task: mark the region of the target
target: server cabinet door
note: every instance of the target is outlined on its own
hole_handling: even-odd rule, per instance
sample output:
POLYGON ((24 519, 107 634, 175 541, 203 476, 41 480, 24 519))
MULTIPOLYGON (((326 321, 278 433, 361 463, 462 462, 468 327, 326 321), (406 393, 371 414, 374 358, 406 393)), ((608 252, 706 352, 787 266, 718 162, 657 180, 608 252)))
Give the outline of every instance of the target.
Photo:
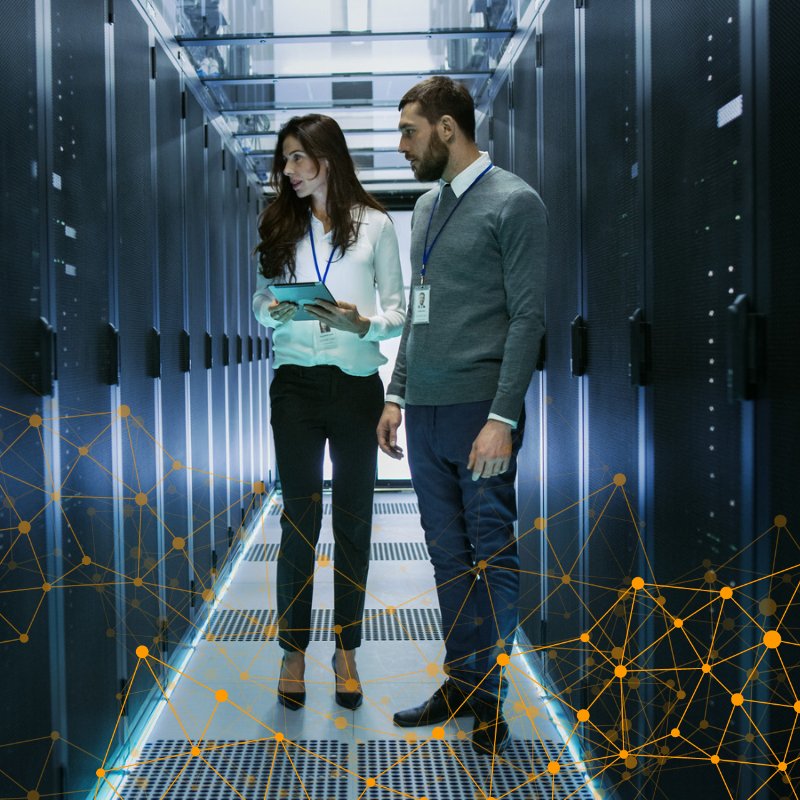
POLYGON ((48 793, 58 792, 54 762, 47 759, 51 743, 47 737, 53 712, 49 681, 50 665, 61 657, 51 647, 48 635, 51 603, 43 595, 42 584, 57 577, 40 571, 47 568, 47 555, 55 547, 46 527, 45 501, 45 455, 39 437, 47 403, 42 393, 50 394, 50 365, 44 362, 53 340, 45 341, 39 319, 50 300, 46 292, 46 243, 41 221, 45 211, 41 186, 48 178, 37 104, 37 26, 35 3, 19 4, 4 20, 0 61, 8 106, 0 118, 0 227, 4 306, 0 321, 0 399, 0 627, 0 661, 8 674, 0 687, 0 741, 29 743, 0 748, 0 791, 5 797, 19 794, 21 785, 48 793))
POLYGON ((492 160, 498 166, 510 170, 512 166, 511 161, 511 140, 512 136, 510 98, 510 82, 507 78, 503 83, 494 99, 492 107, 492 160))
MULTIPOLYGON (((542 86, 543 140, 541 171, 541 193, 548 210, 550 242, 547 281, 547 357, 545 371, 545 479, 547 527, 543 534, 547 537, 545 637, 550 642, 576 637, 582 630, 583 599, 580 558, 583 536, 579 499, 581 495, 581 437, 580 380, 571 374, 571 322, 580 310, 578 254, 579 250, 575 41, 575 9, 572 3, 550 2, 543 13, 542 28, 544 47, 542 86)), ((546 663, 548 675, 564 689, 573 684, 575 663, 564 655, 551 651, 546 663)))
POLYGON ((156 47, 156 144, 158 224, 158 311, 160 339, 161 440, 158 455, 162 477, 160 498, 163 503, 164 559, 158 570, 159 582, 163 584, 166 607, 164 616, 160 621, 160 638, 162 658, 170 656, 186 631, 191 604, 190 583, 191 565, 187 563, 187 542, 189 532, 187 498, 187 406, 183 332, 187 327, 186 285, 184 279, 184 221, 181 82, 178 73, 162 48, 156 47))
POLYGON ((202 108, 190 93, 187 100, 186 141, 186 242, 188 269, 189 326, 191 363, 190 381, 191 437, 191 480, 192 506, 190 551, 192 570, 190 608, 197 609, 200 603, 198 593, 210 584, 211 556, 211 500, 213 487, 210 483, 213 467, 209 445, 210 437, 209 401, 210 371, 209 361, 214 356, 210 324, 209 295, 209 228, 217 222, 208 218, 208 177, 206 167, 205 120, 202 108))
MULTIPOLYGON (((117 281, 119 304, 120 372, 120 408, 124 559, 125 585, 118 590, 124 592, 127 664, 126 678, 130 678, 138 661, 134 651, 139 644, 154 648, 160 640, 160 609, 157 565, 161 556, 157 517, 155 450, 154 362, 157 356, 154 307, 156 240, 151 131, 151 54, 148 27, 132 3, 122 3, 115 7, 115 77, 117 249, 117 281)), ((143 672, 137 679, 146 683, 134 686, 128 701, 128 715, 134 716, 152 685, 143 672)))

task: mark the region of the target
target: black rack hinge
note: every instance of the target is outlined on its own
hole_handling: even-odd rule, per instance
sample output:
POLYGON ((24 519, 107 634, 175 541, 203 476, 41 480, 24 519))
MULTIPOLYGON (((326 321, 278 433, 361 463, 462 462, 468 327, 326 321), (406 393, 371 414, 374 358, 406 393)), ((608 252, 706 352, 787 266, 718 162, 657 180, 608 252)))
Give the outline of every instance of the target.
POLYGON ((119 330, 112 323, 108 323, 107 328, 107 381, 108 385, 119 385, 120 381, 121 346, 119 330))
POLYGON ((650 384, 652 373, 652 367, 651 324, 645 321, 643 312, 641 308, 637 308, 629 318, 630 346, 629 375, 632 386, 646 386, 650 384))
POLYGON ((207 332, 204 334, 205 340, 205 369, 213 369, 213 336, 207 332))
POLYGON ((227 532, 228 548, 230 550, 233 544, 233 537, 234 535, 232 526, 228 526, 227 532))
POLYGON ((236 169, 235 174, 235 188, 240 188, 240 174, 238 169, 236 169))
POLYGON ((260 336, 256 338, 256 359, 260 361, 262 358, 262 340, 260 336))
POLYGON ((195 585, 195 581, 193 578, 190 582, 190 605, 193 609, 195 606, 196 590, 195 585))
POLYGON ((248 360, 251 364, 254 359, 255 350, 254 343, 254 339, 252 336, 248 336, 248 360))
POLYGON ((745 294, 739 294, 732 304, 728 306, 728 350, 727 383, 728 398, 730 402, 755 399, 758 394, 758 388, 764 377, 766 356, 766 316, 752 312, 749 297, 745 294))
POLYGON ((108 24, 114 24, 114 0, 107 0, 107 20, 108 24))
POLYGON ((249 205, 251 198, 251 187, 248 183, 246 190, 246 201, 249 205))
POLYGON ((185 120, 187 117, 188 97, 187 90, 183 89, 181 93, 181 119, 185 120))
POLYGON ((214 575, 217 571, 217 553, 215 549, 211 551, 211 570, 214 575))
POLYGON ((577 9, 581 9, 585 7, 585 0, 575 0, 575 8, 577 9))
POLYGON ((243 364, 243 340, 241 335, 236 335, 236 364, 243 364))
POLYGON ((535 36, 535 67, 543 67, 543 34, 537 33, 535 36))
POLYGON ((150 376, 153 378, 161 378, 162 374, 161 343, 161 335, 160 330, 151 327, 150 338, 150 376))
POLYGON ((182 372, 187 373, 191 371, 191 337, 188 331, 184 329, 179 333, 180 359, 180 367, 182 372))
POLYGON ((584 320, 581 315, 577 315, 573 320, 571 324, 571 374, 576 377, 580 377, 586 373, 587 366, 588 346, 588 328, 584 320))
POLYGON ((155 80, 157 77, 157 56, 156 47, 155 45, 150 48, 151 66, 151 78, 155 80))
POLYGON ((540 343, 535 369, 541 372, 545 370, 546 356, 546 333, 543 333, 540 343))
POLYGON ((225 148, 222 149, 221 160, 221 165, 222 171, 226 171, 226 156, 227 152, 225 148))
POLYGON ((222 362, 223 366, 229 366, 230 362, 230 340, 228 334, 222 334, 222 362))
POLYGON ((46 318, 40 316, 39 325, 39 391, 42 396, 52 395, 54 390, 54 383, 57 378, 57 334, 46 318))
POLYGON ((204 123, 203 128, 204 144, 204 148, 207 149, 209 145, 209 127, 208 123, 204 123))

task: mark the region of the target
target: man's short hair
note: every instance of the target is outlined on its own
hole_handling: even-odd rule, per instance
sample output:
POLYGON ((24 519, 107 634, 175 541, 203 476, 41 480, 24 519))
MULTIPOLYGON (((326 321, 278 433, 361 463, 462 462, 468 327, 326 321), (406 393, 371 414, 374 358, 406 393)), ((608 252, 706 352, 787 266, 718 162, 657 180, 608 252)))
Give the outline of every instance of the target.
POLYGON ((475 112, 473 99, 466 87, 445 76, 433 76, 422 81, 414 86, 405 93, 398 106, 399 111, 408 103, 418 103, 421 114, 432 124, 434 124, 445 115, 451 116, 471 142, 475 140, 475 112))

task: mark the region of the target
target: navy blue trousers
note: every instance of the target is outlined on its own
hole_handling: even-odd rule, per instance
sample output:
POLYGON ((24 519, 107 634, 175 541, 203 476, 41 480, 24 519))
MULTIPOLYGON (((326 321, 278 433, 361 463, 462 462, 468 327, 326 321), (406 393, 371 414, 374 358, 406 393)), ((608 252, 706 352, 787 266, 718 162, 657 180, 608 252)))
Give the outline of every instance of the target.
POLYGON ((446 647, 445 671, 469 693, 476 689, 475 698, 496 703, 500 691, 500 670, 495 659, 502 652, 510 654, 518 621, 519 563, 514 526, 516 518, 516 497, 515 492, 516 458, 522 439, 524 418, 513 433, 513 457, 510 469, 500 476, 473 481, 467 463, 472 444, 487 420, 491 401, 446 406, 406 406, 408 452, 412 478, 419 502, 421 521, 434 570, 446 647))

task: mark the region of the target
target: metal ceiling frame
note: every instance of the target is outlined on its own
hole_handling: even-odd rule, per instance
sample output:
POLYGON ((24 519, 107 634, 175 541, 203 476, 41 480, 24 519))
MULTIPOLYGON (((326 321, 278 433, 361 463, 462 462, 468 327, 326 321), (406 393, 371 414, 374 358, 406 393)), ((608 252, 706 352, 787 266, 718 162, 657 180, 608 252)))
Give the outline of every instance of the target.
POLYGON ((347 82, 360 82, 373 79, 394 78, 416 78, 420 80, 431 76, 444 75, 454 79, 463 80, 478 78, 488 78, 493 74, 493 70, 469 70, 461 71, 439 70, 424 71, 356 72, 301 74, 292 73, 282 74, 267 74, 244 76, 213 76, 200 78, 204 84, 216 86, 248 86, 289 81, 329 80, 342 83, 347 82))

